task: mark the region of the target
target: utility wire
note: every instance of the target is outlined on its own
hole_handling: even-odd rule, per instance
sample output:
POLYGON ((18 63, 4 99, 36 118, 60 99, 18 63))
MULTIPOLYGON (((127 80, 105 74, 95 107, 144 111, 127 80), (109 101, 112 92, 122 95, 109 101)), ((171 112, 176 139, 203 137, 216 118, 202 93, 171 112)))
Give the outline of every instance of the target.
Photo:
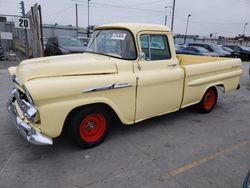
MULTIPOLYGON (((128 9, 142 11, 153 12, 158 13, 160 14, 165 13, 165 12, 152 9, 146 9, 131 7, 126 6, 114 5, 109 4, 97 3, 90 2, 90 5, 97 5, 105 7, 120 8, 124 9, 128 9)), ((84 4, 87 4, 87 2, 85 2, 78 0, 72 0, 72 1, 84 4)))
POLYGON ((243 22, 239 22, 235 23, 237 22, 232 23, 218 22, 207 22, 193 21, 188 21, 192 23, 200 24, 203 25, 201 24, 205 25, 209 24, 210 25, 236 25, 245 24, 243 22))
POLYGON ((42 16, 44 17, 48 17, 52 16, 56 14, 59 14, 66 11, 67 10, 71 9, 74 5, 70 5, 66 7, 64 7, 64 8, 57 11, 53 13, 46 15, 42 16))
POLYGON ((166 1, 164 0, 158 0, 156 1, 152 1, 141 3, 134 4, 128 5, 125 7, 137 6, 141 6, 145 5, 154 4, 166 1))
POLYGON ((250 5, 250 2, 246 0, 236 0, 239 2, 250 5))
MULTIPOLYGON (((200 21, 190 20, 189 22, 202 25, 240 25, 246 23, 244 22, 206 22, 200 21)), ((187 22, 187 20, 183 19, 175 19, 181 22, 187 22)))

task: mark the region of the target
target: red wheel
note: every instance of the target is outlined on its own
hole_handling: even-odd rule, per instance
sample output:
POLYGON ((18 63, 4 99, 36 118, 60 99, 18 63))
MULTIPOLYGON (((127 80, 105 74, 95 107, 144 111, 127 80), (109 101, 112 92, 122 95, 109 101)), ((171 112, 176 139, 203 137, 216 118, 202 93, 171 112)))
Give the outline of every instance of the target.
POLYGON ((207 113, 212 111, 216 104, 218 95, 217 90, 215 87, 211 87, 213 88, 209 88, 205 93, 201 101, 197 106, 198 111, 202 113, 207 113))
POLYGON ((216 92, 215 94, 214 90, 208 90, 205 94, 204 96, 203 105, 206 110, 211 110, 209 109, 213 108, 214 105, 216 100, 216 92))
POLYGON ((105 132, 106 126, 106 120, 103 114, 99 113, 94 113, 87 115, 82 121, 79 127, 80 131, 80 136, 83 141, 90 142, 94 142, 98 141, 102 137, 105 132))
POLYGON ((108 111, 104 109, 102 110, 99 109, 95 107, 86 107, 85 109, 77 110, 71 119, 70 126, 69 124, 68 131, 69 135, 72 140, 79 146, 83 148, 89 148, 94 147, 98 145, 105 140, 110 130, 111 121, 110 120, 108 111))

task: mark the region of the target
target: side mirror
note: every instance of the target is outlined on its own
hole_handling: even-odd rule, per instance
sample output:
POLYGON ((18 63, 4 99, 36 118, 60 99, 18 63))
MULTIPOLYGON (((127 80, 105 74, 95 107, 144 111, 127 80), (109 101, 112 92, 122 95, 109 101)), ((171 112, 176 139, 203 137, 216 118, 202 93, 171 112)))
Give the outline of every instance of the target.
POLYGON ((144 52, 139 52, 139 60, 144 61, 146 60, 146 56, 144 52))

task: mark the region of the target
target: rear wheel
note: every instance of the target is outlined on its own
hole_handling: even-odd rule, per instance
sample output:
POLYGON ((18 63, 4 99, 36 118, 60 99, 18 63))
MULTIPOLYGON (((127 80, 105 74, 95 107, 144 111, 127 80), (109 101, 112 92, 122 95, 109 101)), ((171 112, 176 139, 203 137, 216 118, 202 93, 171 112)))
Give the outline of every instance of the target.
POLYGON ((217 101, 218 95, 217 89, 214 87, 212 87, 208 89, 205 93, 202 99, 198 104, 197 106, 197 110, 202 113, 208 113, 212 111, 215 106, 217 101))
POLYGON ((110 131, 110 127, 111 123, 110 121, 109 114, 106 110, 103 110, 95 108, 89 107, 91 108, 83 109, 79 110, 73 115, 72 120, 70 123, 70 126, 68 130, 71 138, 77 145, 83 148, 89 148, 94 147, 102 143, 105 139, 110 131))

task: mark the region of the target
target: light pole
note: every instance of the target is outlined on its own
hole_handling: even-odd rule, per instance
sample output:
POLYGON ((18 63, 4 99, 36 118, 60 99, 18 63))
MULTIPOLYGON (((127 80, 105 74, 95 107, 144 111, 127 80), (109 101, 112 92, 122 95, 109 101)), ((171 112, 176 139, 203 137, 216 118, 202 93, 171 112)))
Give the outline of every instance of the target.
POLYGON ((76 2, 75 6, 76 10, 76 36, 78 36, 78 4, 76 2))
POLYGON ((191 14, 188 14, 187 21, 185 34, 184 39, 184 44, 186 44, 186 40, 188 28, 189 19, 191 16, 191 14))
POLYGON ((91 0, 88 0, 88 24, 87 33, 87 37, 89 37, 90 30, 89 26, 90 28, 89 19, 89 4, 91 0))
MULTIPOLYGON (((167 24, 167 15, 165 15, 165 27, 167 24)), ((172 6, 168 6, 164 7, 165 9, 170 8, 172 9, 172 6)))
POLYGON ((165 27, 167 24, 167 15, 165 15, 165 27))
POLYGON ((248 23, 247 23, 244 24, 243 35, 245 34, 246 25, 247 27, 248 23))
POLYGON ((171 26, 171 30, 173 33, 174 21, 175 7, 175 0, 173 0, 172 13, 172 19, 171 26))

